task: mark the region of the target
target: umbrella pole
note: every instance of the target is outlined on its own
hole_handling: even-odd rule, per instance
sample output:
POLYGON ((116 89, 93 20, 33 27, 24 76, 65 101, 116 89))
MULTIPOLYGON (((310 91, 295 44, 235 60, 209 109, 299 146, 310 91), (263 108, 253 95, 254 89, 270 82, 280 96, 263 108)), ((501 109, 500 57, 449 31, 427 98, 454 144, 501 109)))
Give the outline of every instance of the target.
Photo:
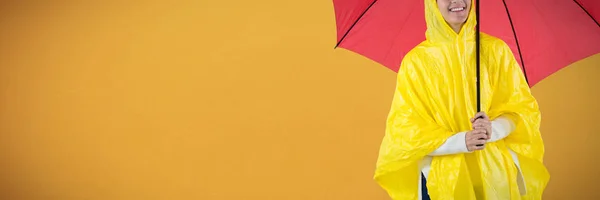
MULTIPOLYGON (((477 112, 481 112, 480 85, 480 33, 480 15, 479 13, 480 9, 479 4, 479 0, 475 0, 476 12, 476 36, 475 34, 476 40, 476 84, 477 90, 476 88, 477 94, 477 102, 476 100, 477 106, 477 112)), ((476 146, 483 146, 483 144, 479 144, 476 146)), ((480 138, 480 140, 485 140, 485 138, 480 138)))
POLYGON ((477 112, 481 112, 480 85, 480 15, 479 10, 480 12, 479 0, 475 0, 476 12, 476 23, 477 21, 476 28, 476 56, 476 71, 477 99, 477 112))

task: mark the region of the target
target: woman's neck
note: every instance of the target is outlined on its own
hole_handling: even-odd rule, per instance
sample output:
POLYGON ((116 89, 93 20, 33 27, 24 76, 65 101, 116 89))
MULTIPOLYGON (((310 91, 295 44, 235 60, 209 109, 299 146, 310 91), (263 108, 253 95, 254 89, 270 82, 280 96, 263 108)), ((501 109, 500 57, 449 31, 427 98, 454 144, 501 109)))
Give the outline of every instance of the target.
POLYGON ((452 29, 458 34, 459 34, 461 29, 464 24, 464 23, 460 24, 449 24, 452 29))

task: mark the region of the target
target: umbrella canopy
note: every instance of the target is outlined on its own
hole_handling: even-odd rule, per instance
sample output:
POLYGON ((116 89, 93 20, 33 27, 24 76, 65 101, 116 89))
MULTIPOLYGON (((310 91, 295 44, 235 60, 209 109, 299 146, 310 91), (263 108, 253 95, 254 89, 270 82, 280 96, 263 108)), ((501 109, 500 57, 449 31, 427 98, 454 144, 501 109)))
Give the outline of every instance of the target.
MULTIPOLYGON (((600 4, 599 0, 482 0, 480 4, 480 31, 504 40, 509 46, 523 70, 531 87, 548 76, 572 63, 600 52, 600 4)), ((379 63, 392 70, 397 71, 405 54, 425 39, 425 31, 424 6, 422 0, 333 0, 337 27, 337 47, 347 49, 367 57, 379 63)))

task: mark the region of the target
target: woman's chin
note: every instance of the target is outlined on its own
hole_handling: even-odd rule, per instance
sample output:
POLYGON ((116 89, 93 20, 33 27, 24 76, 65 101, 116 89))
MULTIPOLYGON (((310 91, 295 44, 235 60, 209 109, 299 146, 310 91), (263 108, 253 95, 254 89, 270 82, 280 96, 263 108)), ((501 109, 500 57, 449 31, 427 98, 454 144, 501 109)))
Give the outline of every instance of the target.
POLYGON ((464 18, 455 18, 451 20, 447 23, 454 25, 461 25, 465 23, 466 21, 466 19, 464 18))

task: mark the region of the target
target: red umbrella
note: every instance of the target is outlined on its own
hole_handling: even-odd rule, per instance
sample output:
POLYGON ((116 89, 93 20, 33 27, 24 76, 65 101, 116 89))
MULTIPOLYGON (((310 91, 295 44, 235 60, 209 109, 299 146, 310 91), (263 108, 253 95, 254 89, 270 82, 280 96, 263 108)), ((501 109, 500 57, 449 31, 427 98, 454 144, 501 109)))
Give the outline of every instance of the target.
MULTIPOLYGON (((480 31, 495 36, 503 40, 509 45, 522 68, 531 87, 546 77, 576 61, 600 52, 600 0, 484 0, 481 4, 476 3, 479 13, 480 31)), ((337 47, 347 49, 367 57, 383 65, 392 70, 397 71, 401 61, 406 53, 425 39, 425 34, 426 25, 424 17, 424 4, 422 0, 333 0, 335 11, 337 30, 337 47)))

